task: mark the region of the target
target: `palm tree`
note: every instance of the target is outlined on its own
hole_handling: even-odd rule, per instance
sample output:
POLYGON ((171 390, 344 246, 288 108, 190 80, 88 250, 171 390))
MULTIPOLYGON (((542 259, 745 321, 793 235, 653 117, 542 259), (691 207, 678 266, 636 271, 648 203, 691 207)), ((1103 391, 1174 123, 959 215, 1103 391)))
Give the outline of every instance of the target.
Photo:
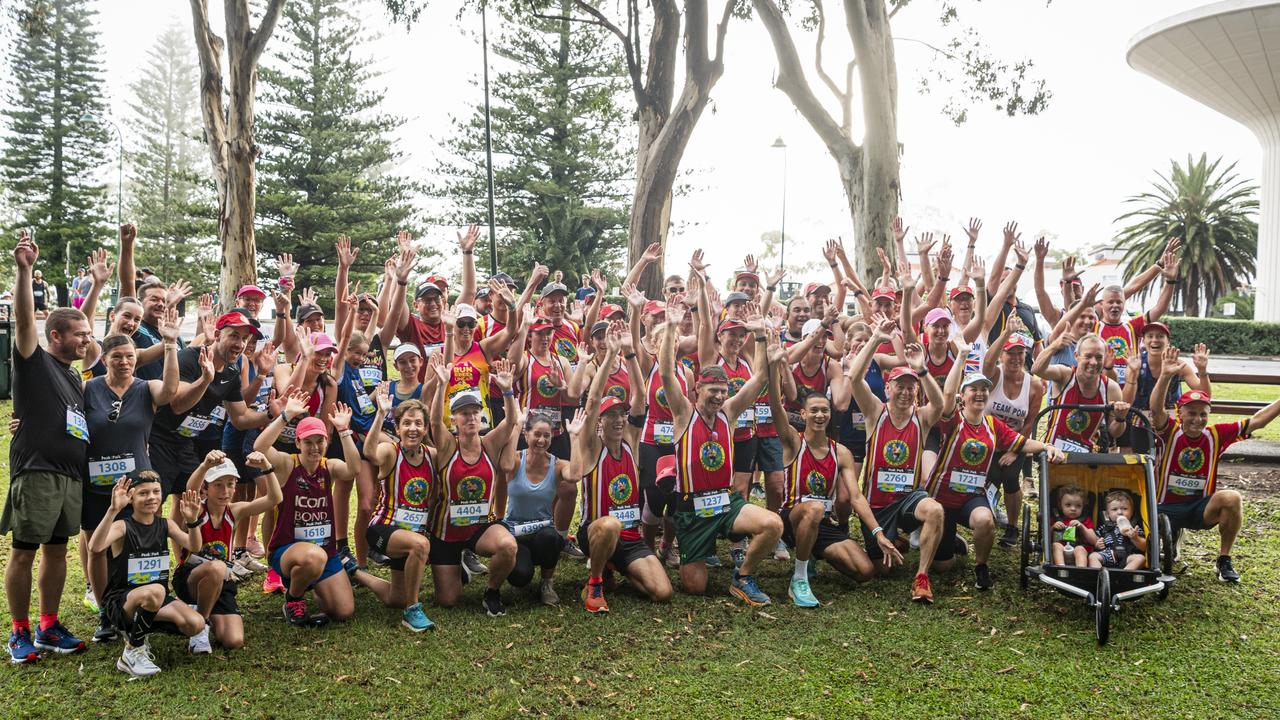
POLYGON ((1161 175, 1151 190, 1128 198, 1124 201, 1137 207, 1116 219, 1116 223, 1129 222, 1115 237, 1114 249, 1123 250, 1123 275, 1126 282, 1155 263, 1170 239, 1181 238, 1180 276, 1183 280, 1175 295, 1188 315, 1199 316, 1201 307, 1212 307, 1218 298, 1249 282, 1254 275, 1257 246, 1257 187, 1234 173, 1235 162, 1219 171, 1221 157, 1210 164, 1203 153, 1197 162, 1188 155, 1185 167, 1172 161, 1169 177, 1161 175))

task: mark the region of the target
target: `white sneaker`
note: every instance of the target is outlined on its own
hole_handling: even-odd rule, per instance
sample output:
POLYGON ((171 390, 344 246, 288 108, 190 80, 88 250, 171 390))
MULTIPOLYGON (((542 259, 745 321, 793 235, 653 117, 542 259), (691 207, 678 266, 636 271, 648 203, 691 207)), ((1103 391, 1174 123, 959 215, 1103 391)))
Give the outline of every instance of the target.
POLYGON ((147 645, 135 648, 126 643, 123 653, 116 665, 118 670, 135 677, 147 677, 157 674, 162 671, 154 662, 154 657, 147 645))
POLYGON ((268 569, 267 565, 254 558, 250 553, 247 552, 237 558, 235 563, 241 566, 252 573, 264 572, 268 569))
POLYGON ((554 588, 552 579, 545 579, 541 581, 540 590, 540 600, 545 605, 554 606, 559 604, 560 599, 554 588))
POLYGON ((240 563, 238 559, 229 564, 230 572, 233 578, 237 583, 245 581, 252 577, 253 573, 249 568, 240 563))
POLYGON ((209 635, 209 627, 207 623, 201 632, 189 638, 189 651, 194 654, 211 654, 212 650, 209 635))
POLYGON ((779 540, 775 548, 773 556, 775 560, 782 561, 787 561, 791 559, 787 546, 782 540, 779 540))
POLYGON ((1009 521, 1007 511, 1003 503, 1001 503, 996 506, 995 514, 996 524, 998 528, 1008 527, 1009 521))
POLYGON ((86 609, 90 610, 91 613, 98 614, 100 609, 91 587, 86 586, 83 600, 83 604, 86 609))
POLYGON ((910 547, 913 549, 918 549, 920 546, 920 530, 916 528, 911 534, 909 540, 910 547))

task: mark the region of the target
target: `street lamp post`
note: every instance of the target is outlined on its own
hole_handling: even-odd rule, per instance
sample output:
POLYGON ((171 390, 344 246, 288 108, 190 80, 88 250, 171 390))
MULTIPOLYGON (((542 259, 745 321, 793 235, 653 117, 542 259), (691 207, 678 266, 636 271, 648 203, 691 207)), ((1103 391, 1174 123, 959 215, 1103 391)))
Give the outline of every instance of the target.
POLYGON ((481 4, 482 16, 482 42, 484 98, 486 165, 487 179, 487 207, 490 247, 490 276, 495 275, 497 271, 495 217, 494 219, 494 183, 492 161, 490 105, 489 74, 487 43, 487 2, 481 4))
POLYGON ((117 227, 122 223, 122 198, 123 176, 123 140, 121 131, 117 124, 110 119, 92 112, 86 111, 80 117, 81 121, 83 122, 95 119, 111 126, 117 136, 118 144, 118 173, 117 196, 117 227))
POLYGON ((787 163, 787 146, 780 135, 771 146, 773 148, 781 149, 783 158, 782 179, 781 217, 780 258, 779 267, 785 266, 785 227, 786 205, 787 163))

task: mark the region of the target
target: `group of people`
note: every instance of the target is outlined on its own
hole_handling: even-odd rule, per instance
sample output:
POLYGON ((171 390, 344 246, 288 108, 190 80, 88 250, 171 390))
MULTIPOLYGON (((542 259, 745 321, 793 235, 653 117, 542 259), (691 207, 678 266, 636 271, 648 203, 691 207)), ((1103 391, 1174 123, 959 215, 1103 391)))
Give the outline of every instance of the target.
MULTIPOLYGON (((1138 446, 1124 419, 1130 407, 1147 414, 1158 435, 1158 453, 1160 507, 1178 529, 1220 528, 1219 579, 1239 581, 1229 555, 1243 516, 1239 494, 1216 488, 1217 460, 1227 446, 1274 419, 1280 400, 1245 420, 1209 425, 1208 349, 1198 346, 1187 363, 1159 321, 1178 282, 1177 243, 1128 287, 1084 288, 1072 265, 1063 267, 1060 308, 1043 289, 1047 243, 1024 247, 1012 222, 990 266, 975 251, 981 222, 967 225, 968 246, 958 268, 949 238, 923 233, 909 255, 901 221, 892 225, 897 251, 868 289, 837 241, 822 251, 833 276, 784 301, 777 296, 783 270, 762 271, 749 255, 722 295, 701 250, 663 282, 661 299, 637 288, 663 251, 651 245, 620 285, 625 304, 607 302, 605 278, 596 271, 576 296, 544 266, 536 264, 523 283, 502 272, 480 283, 472 259, 478 228, 458 234, 462 281, 455 296, 441 274, 410 284, 417 258, 412 238, 402 232, 374 293, 348 277, 361 250, 340 237, 331 319, 308 288, 294 294, 292 258, 278 257, 276 288, 241 287, 229 309, 199 297, 195 336, 181 338, 177 309, 191 287, 134 278, 135 227, 122 225, 117 262, 121 287, 137 288, 110 308, 107 333, 96 339, 91 320, 113 269, 105 249, 88 258, 83 307, 53 310, 39 339, 30 278, 40 250, 25 234, 17 242, 15 394, 10 490, 0 528, 13 538, 5 579, 12 624, 8 647, 14 664, 87 648, 59 619, 68 539, 78 534, 86 604, 100 614, 93 642, 124 641, 117 668, 135 677, 158 673, 147 637, 157 631, 180 633, 195 654, 246 642, 236 592, 259 572, 264 592, 283 594, 283 617, 293 626, 315 626, 352 617, 356 588, 366 588, 414 633, 434 627, 424 608, 426 569, 435 606, 454 607, 474 580, 487 615, 504 615, 503 586, 529 587, 543 604, 559 604, 555 570, 566 557, 587 563, 587 581, 576 591, 586 612, 602 614, 621 576, 640 597, 660 604, 673 596, 672 567, 683 593, 706 594, 727 539, 731 595, 753 607, 772 603, 756 576, 763 561, 795 562, 786 593, 798 607, 819 607, 811 582, 820 559, 855 585, 886 575, 915 549, 911 600, 932 603, 931 572, 945 572, 971 551, 956 527, 970 528, 976 589, 994 586, 987 559, 997 541, 1012 546, 1033 454, 1061 463, 1068 454, 1138 446), (1164 285, 1152 309, 1130 318, 1125 300, 1159 277, 1164 285), (1039 311, 1017 298, 1017 284, 1034 255, 1039 311), (1111 408, 1055 410, 1042 437, 1033 437, 1044 402, 1111 408), (38 625, 30 623, 32 568, 39 552, 38 625), (270 304, 270 331, 259 319, 270 304)), ((1101 498, 1103 523, 1095 527, 1082 490, 1064 487, 1055 499, 1053 562, 1138 568, 1145 542, 1129 497, 1101 498)))

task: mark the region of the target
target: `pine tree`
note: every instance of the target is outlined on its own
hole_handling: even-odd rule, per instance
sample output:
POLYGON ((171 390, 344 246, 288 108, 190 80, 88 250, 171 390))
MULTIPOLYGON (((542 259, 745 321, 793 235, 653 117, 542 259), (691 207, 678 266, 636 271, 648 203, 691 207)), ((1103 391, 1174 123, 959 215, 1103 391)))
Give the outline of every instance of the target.
MULTIPOLYGON (((621 102, 628 92, 625 70, 605 32, 591 25, 522 15, 505 17, 508 33, 495 42, 495 54, 512 65, 496 73, 491 84, 491 126, 494 172, 495 222, 497 228, 499 269, 522 278, 536 260, 564 272, 567 278, 577 278, 597 267, 611 272, 621 267, 625 255, 635 165, 632 111, 621 102)), ((451 199, 456 206, 447 219, 459 225, 485 218, 487 191, 483 104, 478 103, 470 116, 455 120, 455 134, 449 144, 460 158, 440 169, 444 180, 435 192, 451 199)))
POLYGON ((378 76, 368 59, 357 56, 355 50, 369 38, 360 29, 361 4, 334 0, 298 0, 286 6, 276 55, 260 68, 262 102, 268 110, 259 116, 258 137, 263 152, 258 162, 258 247, 261 255, 291 252, 300 266, 298 287, 331 287, 336 266, 333 245, 339 235, 348 235, 361 250, 352 276, 381 277, 384 259, 394 251, 396 229, 411 227, 414 217, 411 199, 418 186, 393 172, 403 159, 391 136, 403 121, 378 111, 385 93, 374 87, 378 76))
MULTIPOLYGON (((39 261, 47 280, 65 290, 68 243, 72 262, 78 262, 111 232, 102 213, 104 186, 97 177, 111 145, 102 119, 105 115, 97 34, 93 27, 94 11, 87 0, 27 0, 14 8, 10 19, 15 22, 18 41, 10 45, 6 105, 2 112, 7 130, 0 165, 8 201, 17 211, 17 227, 33 226, 42 253, 39 261)), ((15 227, 8 227, 5 236, 13 238, 15 227)))
POLYGON ((132 152, 127 153, 132 177, 128 205, 129 215, 139 226, 137 266, 150 266, 166 282, 183 279, 200 288, 217 286, 219 249, 217 240, 216 199, 203 144, 199 141, 201 125, 197 65, 191 43, 184 29, 172 25, 159 37, 149 53, 140 78, 130 86, 135 98, 128 104, 134 114, 132 128, 137 137, 132 152))

